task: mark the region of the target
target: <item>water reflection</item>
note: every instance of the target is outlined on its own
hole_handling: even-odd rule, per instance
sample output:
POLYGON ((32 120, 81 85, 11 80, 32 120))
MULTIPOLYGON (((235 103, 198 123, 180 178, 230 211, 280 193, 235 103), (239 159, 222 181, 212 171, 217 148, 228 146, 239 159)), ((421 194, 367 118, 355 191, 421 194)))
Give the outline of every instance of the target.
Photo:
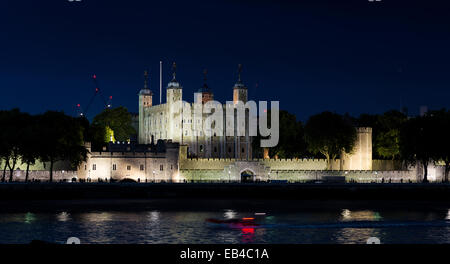
POLYGON ((237 217, 237 213, 234 211, 229 209, 225 211, 223 217, 226 219, 233 219, 237 217))
POLYGON ((374 211, 366 210, 355 211, 351 211, 348 209, 343 209, 341 213, 341 217, 340 220, 343 221, 379 221, 383 219, 379 213, 374 211))
POLYGON ((156 211, 152 211, 151 213, 150 211, 148 217, 151 222, 158 222, 160 218, 160 212, 156 211))
POLYGON ((242 243, 250 243, 254 242, 255 228, 242 228, 242 243))
POLYGON ((80 214, 81 221, 84 222, 106 222, 111 221, 111 220, 113 216, 111 213, 107 212, 90 212, 88 213, 84 213, 80 214))
POLYGON ((35 214, 29 212, 25 214, 24 219, 24 223, 29 224, 30 224, 36 220, 35 214))
POLYGON ((70 220, 71 220, 70 215, 70 214, 66 212, 62 212, 58 214, 57 213, 56 217, 58 221, 62 222, 66 222, 70 220))
POLYGON ((353 244, 359 243, 357 244, 365 244, 368 238, 373 237, 381 238, 380 239, 382 244, 383 242, 382 237, 383 237, 382 233, 379 229, 369 228, 344 228, 342 229, 338 229, 334 235, 333 236, 334 240, 338 243, 353 244))
POLYGON ((223 243, 365 243, 368 237, 379 237, 382 243, 450 243, 450 221, 448 226, 438 226, 425 223, 439 221, 448 221, 450 217, 450 210, 446 209, 438 211, 428 210, 383 210, 379 211, 367 210, 352 210, 348 209, 289 212, 278 212, 267 215, 256 216, 254 212, 242 211, 230 209, 224 211, 220 210, 203 212, 193 211, 161 211, 157 210, 132 212, 126 211, 100 211, 74 212, 70 211, 47 213, 0 213, 0 243, 28 243, 32 240, 37 239, 51 242, 64 243, 68 237, 74 236, 80 238, 83 243, 223 243), (242 228, 230 228, 226 226, 210 226, 204 220, 209 218, 224 219, 248 217, 252 215, 256 218, 261 217, 261 226, 254 227, 250 226, 242 228), (384 223, 393 222, 405 223, 410 221, 418 221, 426 224, 417 226, 385 226, 384 223), (358 227, 358 222, 377 221, 377 225, 367 227, 367 225, 358 227))

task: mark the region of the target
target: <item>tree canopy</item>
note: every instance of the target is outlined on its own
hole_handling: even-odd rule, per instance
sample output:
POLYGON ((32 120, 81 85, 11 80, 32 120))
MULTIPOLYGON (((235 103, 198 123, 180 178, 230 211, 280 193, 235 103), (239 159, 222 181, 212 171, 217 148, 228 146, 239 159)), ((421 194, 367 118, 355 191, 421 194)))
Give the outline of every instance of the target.
POLYGON ((331 169, 331 164, 330 160, 334 160, 344 152, 350 154, 353 150, 356 138, 356 130, 348 119, 343 118, 341 115, 329 112, 324 112, 310 117, 305 127, 305 138, 308 148, 308 150, 315 154, 320 153, 327 159, 328 169, 331 169))
POLYGON ((400 130, 403 124, 406 122, 407 118, 403 113, 395 110, 390 110, 381 115, 376 115, 362 114, 356 121, 359 126, 372 128, 373 148, 373 157, 381 159, 396 159, 400 157, 400 130))
POLYGON ((132 119, 131 115, 125 107, 119 107, 115 108, 108 108, 104 110, 93 119, 90 129, 90 137, 92 144, 93 148, 100 148, 110 141, 128 141, 131 135, 136 134, 136 132, 132 125, 132 119))
POLYGON ((433 149, 433 159, 437 161, 442 161, 445 166, 445 170, 444 181, 449 182, 450 161, 450 138, 449 134, 450 128, 450 112, 444 109, 442 110, 430 112, 430 117, 432 120, 434 135, 432 139, 433 149))
POLYGON ((79 165, 81 161, 85 160, 87 152, 84 146, 83 129, 79 122, 74 118, 66 115, 62 112, 49 111, 41 115, 33 116, 20 112, 17 108, 9 111, 0 111, 0 122, 4 125, 0 131, 0 156, 4 162, 3 169, 2 181, 5 181, 5 171, 8 167, 10 171, 9 181, 13 180, 13 174, 19 160, 27 164, 26 180, 27 181, 29 165, 34 163, 38 159, 44 162, 50 162, 50 176, 49 180, 53 181, 53 163, 59 160, 67 160, 71 162, 74 167, 79 165))
POLYGON ((448 176, 450 168, 450 139, 448 136, 448 132, 450 129, 450 114, 447 110, 431 111, 423 116, 412 118, 407 121, 401 129, 400 138, 400 142, 401 158, 409 164, 416 164, 418 161, 423 167, 423 182, 428 182, 428 165, 432 162, 436 163, 442 161, 445 165, 445 181, 448 181, 448 176))
POLYGON ((419 160, 424 167, 424 176, 423 181, 428 182, 427 175, 428 177, 428 164, 433 161, 434 151, 433 139, 432 138, 434 133, 432 125, 432 119, 428 116, 423 116, 419 117, 416 117, 409 120, 405 123, 401 130, 400 137, 400 149, 403 160, 410 164, 414 164, 419 160))

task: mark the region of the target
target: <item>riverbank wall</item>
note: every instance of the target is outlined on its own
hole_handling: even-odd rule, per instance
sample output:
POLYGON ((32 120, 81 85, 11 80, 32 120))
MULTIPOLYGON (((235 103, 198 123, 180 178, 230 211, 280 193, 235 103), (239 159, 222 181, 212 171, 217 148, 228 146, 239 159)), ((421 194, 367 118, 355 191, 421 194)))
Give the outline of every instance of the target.
POLYGON ((170 198, 179 199, 188 198, 211 199, 295 199, 302 200, 337 200, 341 199, 354 200, 409 200, 414 201, 433 200, 450 201, 450 184, 370 184, 298 184, 250 183, 246 184, 238 183, 192 183, 188 184, 176 183, 98 183, 0 183, 0 200, 60 200, 83 199, 139 199, 170 198))

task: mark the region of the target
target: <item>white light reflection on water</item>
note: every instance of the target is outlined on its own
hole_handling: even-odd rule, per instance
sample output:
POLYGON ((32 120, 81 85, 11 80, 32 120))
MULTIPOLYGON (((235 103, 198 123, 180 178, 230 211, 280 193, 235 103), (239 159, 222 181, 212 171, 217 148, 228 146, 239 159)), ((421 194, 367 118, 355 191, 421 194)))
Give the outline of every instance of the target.
POLYGON ((366 243, 367 239, 371 237, 376 237, 378 238, 383 237, 383 233, 378 229, 370 228, 344 228, 336 230, 336 233, 332 236, 334 240, 338 243, 347 244, 362 244, 366 243))
POLYGON ((151 211, 153 212, 149 212, 148 217, 148 219, 152 222, 158 222, 160 218, 160 212, 158 211, 151 211))
POLYGON ((382 244, 399 243, 450 243, 450 225, 445 226, 432 226, 435 222, 450 221, 450 210, 445 208, 440 210, 380 210, 366 209, 358 210, 338 208, 334 210, 321 210, 290 212, 272 212, 267 216, 262 216, 262 226, 256 227, 230 228, 226 226, 211 226, 205 220, 211 218, 222 219, 246 217, 255 214, 250 211, 229 210, 205 211, 159 211, 155 210, 143 211, 95 211, 79 212, 73 211, 44 213, 0 213, 0 243, 29 243, 34 239, 58 243, 65 243, 68 237, 77 236, 83 243, 166 243, 170 244, 195 243, 304 243, 360 243, 365 244, 368 237, 379 237, 382 244), (378 221, 372 228, 371 223, 358 228, 358 222, 378 221), (405 225, 397 226, 384 226, 384 222, 389 223, 400 223, 405 225), (408 225, 409 222, 423 223, 423 225, 408 225), (326 228, 326 223, 333 226, 326 228))
POLYGON ((366 210, 352 211, 348 209, 343 209, 341 213, 341 217, 340 220, 343 221, 379 221, 383 219, 379 213, 374 211, 366 210))
POLYGON ((70 214, 66 212, 62 212, 58 214, 57 213, 56 217, 58 221, 62 222, 66 222, 71 220, 70 214))
POLYGON ((108 212, 90 212, 88 213, 82 213, 80 216, 83 222, 107 222, 112 220, 112 216, 114 215, 108 212))
POLYGON ((237 214, 236 212, 230 209, 229 209, 225 211, 223 215, 224 217, 224 218, 228 219, 232 219, 236 218, 237 214))

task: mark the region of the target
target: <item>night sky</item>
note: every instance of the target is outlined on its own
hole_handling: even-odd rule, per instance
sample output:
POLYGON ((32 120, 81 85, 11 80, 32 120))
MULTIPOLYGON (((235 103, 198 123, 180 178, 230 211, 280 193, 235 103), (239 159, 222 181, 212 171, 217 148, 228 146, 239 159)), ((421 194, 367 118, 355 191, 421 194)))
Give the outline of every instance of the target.
MULTIPOLYGON (((249 89, 249 98, 256 100, 279 100, 281 108, 296 114, 301 121, 313 114, 327 110, 358 116, 362 113, 380 113, 403 106, 409 109, 410 114, 417 114, 421 105, 427 105, 430 109, 449 108, 450 88, 450 8, 441 1, 394 1, 370 2, 366 0, 342 1, 263 1, 188 1, 82 0, 82 2, 21 0, 1 0, 0 5, 0 110, 17 107, 26 112, 39 113, 49 110, 61 110, 75 116, 77 103, 85 107, 94 93, 93 73, 97 75, 99 86, 105 96, 113 96, 112 106, 124 105, 132 112, 139 110, 137 94, 143 86, 143 71, 147 68, 150 72, 150 88, 155 93, 154 104, 159 103, 159 60, 164 61, 163 88, 171 78, 170 64, 176 60, 178 67, 177 78, 184 88, 184 100, 193 101, 193 92, 203 85, 203 69, 208 68, 208 84, 219 101, 232 100, 232 88, 237 78, 237 64, 243 64, 242 78, 249 89)), ((89 118, 102 110, 103 101, 98 97, 87 114, 89 118)))

